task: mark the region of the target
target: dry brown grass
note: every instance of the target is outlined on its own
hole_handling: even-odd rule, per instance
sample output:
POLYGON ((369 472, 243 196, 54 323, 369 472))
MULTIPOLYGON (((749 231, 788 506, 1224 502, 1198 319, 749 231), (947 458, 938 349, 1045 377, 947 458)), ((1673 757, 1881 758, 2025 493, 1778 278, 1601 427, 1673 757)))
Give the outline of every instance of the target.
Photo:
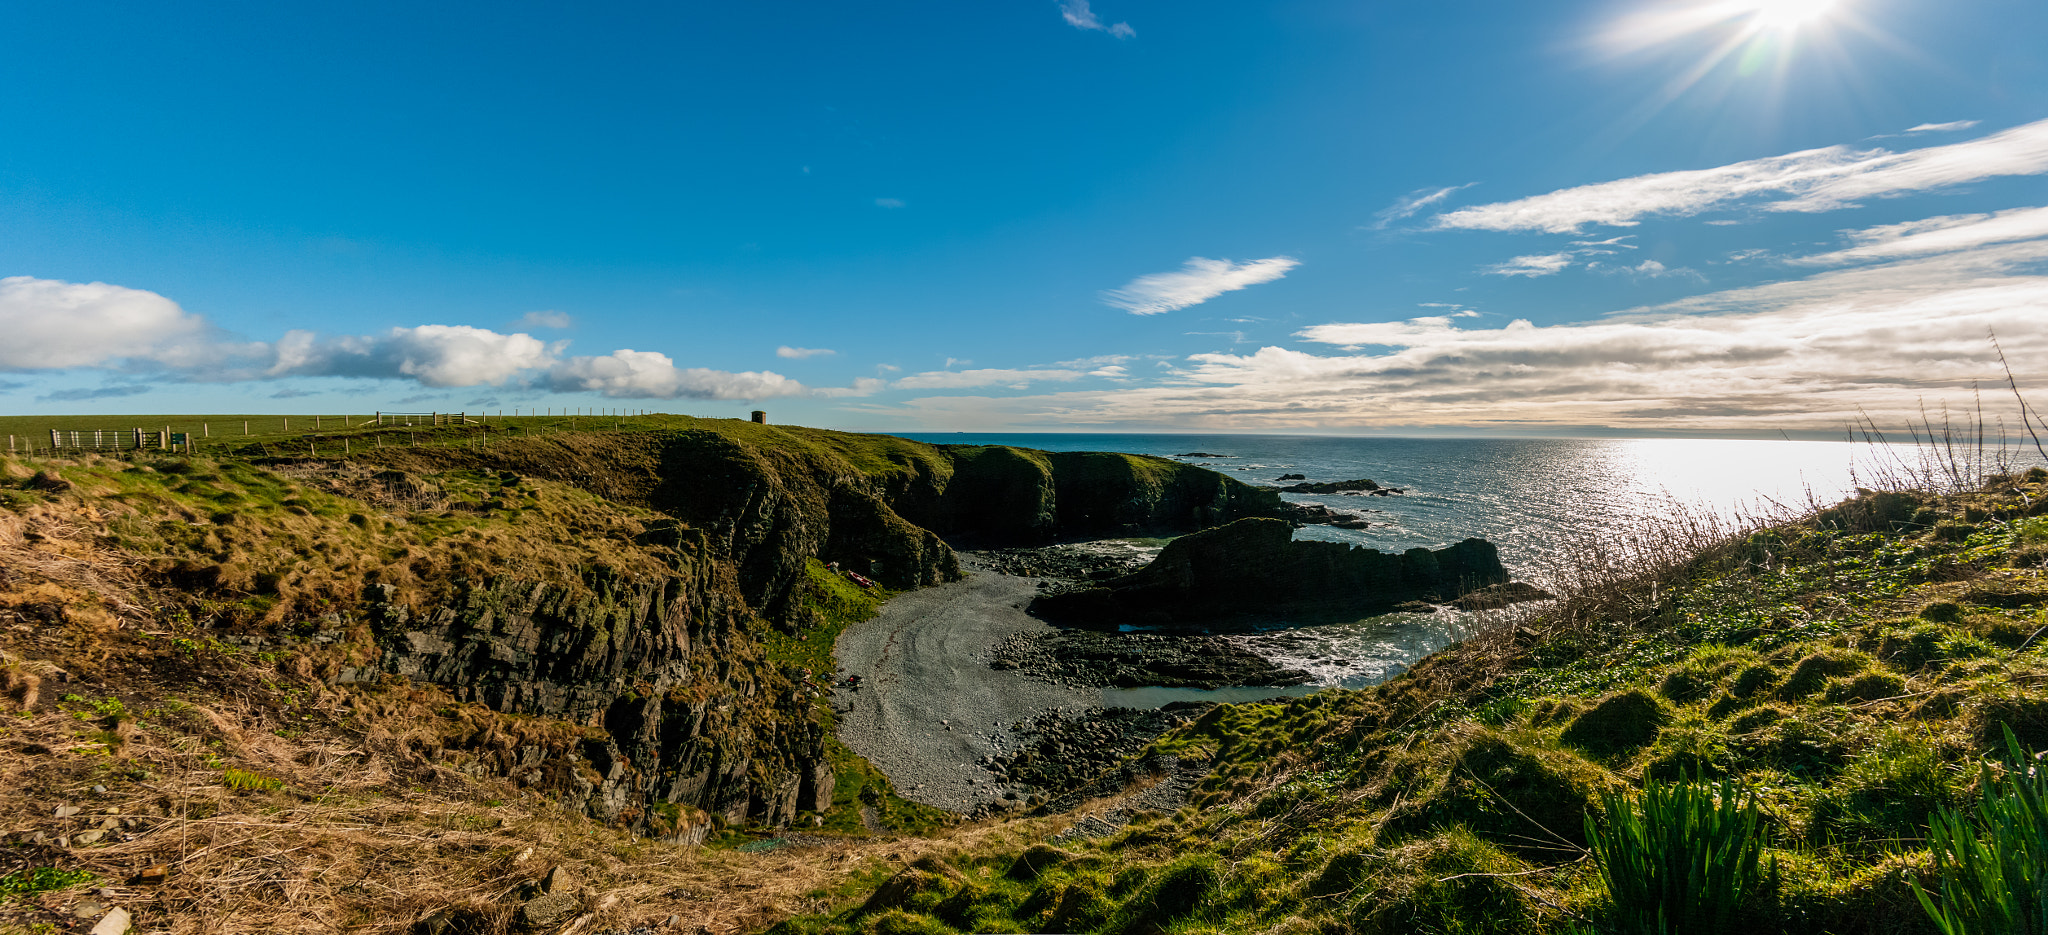
MULTIPOLYGON (((127 521, 202 523, 206 516, 173 493, 111 496, 112 485, 135 479, 122 461, 85 460, 35 466, 70 478, 77 488, 0 512, 0 840, 0 875, 36 866, 90 871, 94 882, 0 904, 0 933, 71 920, 67 911, 102 886, 136 915, 138 933, 382 933, 407 931, 419 918, 450 907, 468 907, 485 930, 504 930, 524 888, 558 865, 580 880, 583 910, 565 929, 588 934, 677 917, 676 931, 743 932, 819 907, 810 894, 928 855, 1013 844, 1020 829, 989 824, 956 829, 945 839, 807 837, 805 845, 763 854, 699 848, 638 837, 478 768, 487 755, 586 727, 459 704, 436 688, 395 685, 331 688, 317 674, 348 648, 305 645, 263 655, 215 643, 209 630, 179 616, 179 593, 156 590, 159 560, 113 543, 127 521), (83 810, 60 819, 60 805, 83 810)), ((461 512, 405 522, 406 512, 426 501, 403 489, 380 497, 364 475, 323 465, 286 471, 304 499, 360 493, 379 521, 370 529, 329 516, 273 510, 258 519, 278 561, 291 560, 290 536, 360 537, 367 547, 409 550, 406 563, 383 577, 422 586, 460 571, 463 548, 542 565, 594 557, 562 549, 594 522, 632 521, 625 509, 592 519, 584 492, 543 482, 527 509, 539 522, 484 528, 461 512)), ((10 461, 0 469, 18 481, 28 476, 10 461)))
POLYGON ((0 910, 0 930, 56 917, 100 885, 112 887, 111 903, 136 912, 139 933, 399 933, 427 914, 449 907, 468 907, 494 932, 507 926, 521 890, 558 865, 582 883, 581 932, 677 919, 680 931, 753 932, 791 914, 823 907, 809 895, 864 874, 871 879, 917 857, 1016 844, 1027 830, 1042 835, 1059 822, 966 826, 944 839, 806 837, 802 846, 765 853, 706 849, 636 837, 499 779, 471 777, 421 757, 407 741, 410 732, 429 731, 412 711, 368 719, 369 704, 341 692, 322 692, 282 714, 269 693, 316 689, 227 661, 206 682, 219 694, 203 704, 177 700, 143 684, 120 686, 75 673, 26 715, 12 713, 0 738, 0 811, 10 840, 0 873, 33 865, 92 871, 99 880, 0 910), (229 788, 229 770, 245 776, 278 781, 279 789, 229 788), (101 841, 79 842, 80 832, 105 828, 101 841), (161 882, 143 882, 151 867, 165 870, 161 882), (83 811, 61 819, 55 812, 67 804, 83 811))

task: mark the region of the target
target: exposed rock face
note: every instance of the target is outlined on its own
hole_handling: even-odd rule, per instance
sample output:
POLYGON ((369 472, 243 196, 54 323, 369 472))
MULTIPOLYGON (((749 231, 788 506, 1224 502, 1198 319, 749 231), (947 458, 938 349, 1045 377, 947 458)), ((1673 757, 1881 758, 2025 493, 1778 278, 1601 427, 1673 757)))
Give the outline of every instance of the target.
POLYGON ((1102 452, 1048 452, 997 446, 940 446, 952 465, 951 476, 929 496, 907 496, 892 501, 898 511, 917 524, 960 540, 989 545, 1036 544, 1060 539, 1187 533, 1245 516, 1273 515, 1283 504, 1272 491, 1162 458, 1102 452))
MULTIPOLYGON (((505 711, 589 725, 581 735, 539 741, 478 737, 462 744, 478 758, 472 764, 583 803, 591 814, 677 840, 701 840, 709 817, 782 826, 802 811, 829 808, 836 783, 807 686, 769 663, 751 629, 758 618, 792 631, 810 624, 799 600, 807 560, 835 561, 897 589, 957 579, 959 560, 938 533, 969 535, 990 542, 1035 542, 1064 537, 1188 531, 1280 506, 1274 493, 1164 459, 1097 453, 1052 453, 1000 447, 950 446, 764 426, 619 435, 553 435, 488 449, 388 449, 376 458, 419 475, 459 467, 544 477, 671 517, 646 524, 633 546, 662 557, 669 573, 629 580, 597 573, 579 581, 538 580, 515 572, 450 583, 441 597, 406 605, 373 587, 366 596, 382 654, 376 665, 342 672, 342 681, 365 681, 385 672, 443 686, 458 697, 505 711)), ((419 499, 413 484, 380 496, 419 499)), ((418 479, 394 470, 372 478, 418 479)))
MULTIPOLYGON (((372 603, 373 620, 386 647, 380 666, 388 672, 445 686, 458 697, 502 711, 545 716, 603 728, 514 747, 479 736, 464 742, 494 771, 581 802, 592 816, 631 823, 663 836, 700 837, 705 829, 662 804, 701 809, 730 823, 751 819, 773 825, 785 824, 801 810, 829 807, 834 781, 808 701, 796 684, 764 661, 745 628, 743 607, 730 583, 730 566, 677 551, 675 577, 635 581, 596 579, 576 588, 508 577, 471 586, 456 600, 416 619, 404 605, 372 603)), ((361 680, 370 672, 343 672, 343 681, 361 680)))
POLYGON ((1397 554, 1332 542, 1293 541, 1291 524, 1278 519, 1250 518, 1173 540, 1155 561, 1137 573, 1107 582, 1105 587, 1041 597, 1032 608, 1047 617, 1090 623, 1199 621, 1250 611, 1345 615, 1377 613, 1409 600, 1443 601, 1508 579, 1492 543, 1472 538, 1440 550, 1413 549, 1397 554))

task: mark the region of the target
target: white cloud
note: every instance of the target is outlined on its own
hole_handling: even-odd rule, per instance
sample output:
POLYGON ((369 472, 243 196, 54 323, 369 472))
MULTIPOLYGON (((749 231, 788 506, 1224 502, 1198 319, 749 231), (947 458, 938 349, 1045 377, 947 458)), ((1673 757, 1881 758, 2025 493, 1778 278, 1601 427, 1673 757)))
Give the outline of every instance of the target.
POLYGON ((1960 120, 1951 122, 1937 123, 1923 123, 1907 129, 1903 132, 1909 134, 1940 132, 1950 132, 1971 129, 1981 122, 1977 120, 1960 120))
POLYGON ((1199 304, 1220 294, 1283 278, 1299 261, 1286 255, 1236 263, 1226 259, 1190 258, 1181 270, 1140 276, 1121 288, 1103 292, 1104 303, 1141 315, 1159 314, 1199 304))
POLYGON ((513 324, 514 329, 566 329, 574 326, 574 319, 568 314, 554 310, 529 311, 513 324))
MULTIPOLYGON (((393 328, 375 335, 325 335, 294 329, 275 342, 238 341, 156 293, 101 283, 80 284, 11 276, 0 283, 0 371, 98 369, 154 374, 177 382, 241 382, 316 376, 400 380, 435 388, 520 384, 538 375, 555 390, 600 392, 616 397, 748 399, 810 394, 802 384, 770 372, 732 373, 701 368, 678 368, 663 354, 622 349, 608 356, 561 358, 567 342, 546 342, 525 333, 506 334, 470 326, 433 324, 393 328)), ((842 392, 856 395, 874 390, 881 382, 868 379, 842 392)))
MULTIPOLYGON (((1689 278, 1704 281, 1705 277, 1697 271, 1687 267, 1669 267, 1654 259, 1646 259, 1632 266, 1627 264, 1599 266, 1597 272, 1613 275, 1626 275, 1637 278, 1669 278, 1676 277, 1689 278)), ((1589 263, 1589 269, 1595 265, 1589 263)))
POLYGON ((1757 197, 1779 197, 1760 206, 1769 211, 1816 212, 1852 206, 1857 200, 1941 189, 1994 177, 2036 175, 2048 172, 2048 119, 1964 142, 1896 153, 1880 148, 1857 150, 1838 145, 1705 169, 1660 173, 1571 188, 1519 200, 1464 208, 1435 216, 1436 227, 1506 231, 1576 232, 1589 225, 1631 226, 1650 216, 1687 216, 1757 197))
POLYGON ((1189 429, 1250 430, 1448 426, 1532 430, 1604 426, 1624 429, 1744 432, 1836 431, 1867 415, 1888 426, 1918 420, 1922 403, 1972 405, 1978 380, 1991 389, 2002 377, 1986 335, 1995 329, 2023 387, 2048 385, 2048 331, 2038 324, 2048 301, 2048 276, 2030 274, 2048 259, 2048 241, 2030 241, 1817 274, 1805 279, 1715 293, 1580 323, 1540 326, 1519 319, 1499 328, 1456 329, 1444 315, 1393 322, 1331 323, 1304 329, 1297 336, 1329 351, 1265 347, 1254 352, 1201 354, 1153 385, 1007 397, 927 395, 886 411, 925 424, 1174 426, 1189 429))
POLYGON ((666 354, 621 348, 606 356, 577 357, 562 361, 550 369, 546 377, 550 388, 562 392, 597 392, 612 398, 640 398, 759 399, 811 395, 812 391, 800 383, 769 371, 736 373, 702 368, 678 368, 666 354))
POLYGON ((928 371, 903 377, 895 381, 895 387, 917 389, 946 388, 964 388, 1003 385, 1008 386, 1019 386, 1042 381, 1070 381, 1080 379, 1085 373, 1075 369, 995 369, 991 368, 959 371, 928 371))
POLYGON ((1121 22, 1107 25, 1102 22, 1091 9, 1090 0, 1057 0, 1064 21, 1070 25, 1083 30, 1102 31, 1118 38, 1132 38, 1136 33, 1127 23, 1121 22))
POLYGON ((1833 265, 1850 262, 1926 255, 1971 249, 1992 244, 2022 241, 2048 237, 2048 206, 2012 209, 1988 214, 1952 215, 1844 232, 1853 245, 1843 250, 1789 261, 1801 265, 1833 265))
POLYGON ((776 356, 787 359, 805 359, 813 357, 837 355, 838 351, 831 349, 795 347, 785 345, 777 347, 776 356))
POLYGON ((187 313, 174 302, 156 293, 98 282, 83 284, 13 275, 0 281, 0 370, 48 370, 105 366, 127 360, 166 362, 202 356, 220 339, 202 317, 187 313))
POLYGON ((853 380, 849 387, 828 387, 815 389, 812 394, 822 397, 858 397, 869 396, 887 387, 886 381, 877 378, 861 377, 853 380))
POLYGON ((324 336, 296 329, 268 347, 267 364, 222 368, 213 372, 189 374, 186 378, 201 381, 228 381, 301 376, 327 376, 411 379, 431 388, 502 384, 528 370, 553 365, 563 345, 550 345, 524 333, 504 334, 469 326, 425 325, 395 328, 376 336, 324 336))
POLYGON ((1487 274, 1506 276, 1522 276, 1532 278, 1555 274, 1569 267, 1575 258, 1571 251, 1553 254, 1517 256, 1508 261, 1487 268, 1487 274))
POLYGON ((1434 189, 1420 189, 1398 198, 1394 203, 1374 215, 1373 229, 1384 229, 1394 222, 1410 216, 1434 204, 1440 203, 1453 193, 1476 184, 1471 183, 1434 189))
POLYGON ((889 209, 899 209, 905 207, 906 203, 900 199, 888 197, 874 198, 874 204, 878 207, 889 209))

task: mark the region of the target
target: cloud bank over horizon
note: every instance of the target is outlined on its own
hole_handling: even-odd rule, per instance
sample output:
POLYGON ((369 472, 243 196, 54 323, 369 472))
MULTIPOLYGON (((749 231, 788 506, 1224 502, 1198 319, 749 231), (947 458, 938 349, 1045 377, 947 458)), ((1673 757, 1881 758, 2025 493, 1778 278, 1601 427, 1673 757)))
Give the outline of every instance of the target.
MULTIPOLYGON (((0 344, 0 372, 102 370, 172 383, 232 383, 320 377, 407 381, 429 388, 496 387, 525 383, 565 392, 596 392, 610 398, 736 400, 804 396, 820 392, 771 371, 741 372, 679 367, 665 354, 623 349, 604 356, 566 356, 568 341, 546 342, 525 333, 502 333, 474 326, 431 324, 392 328, 374 335, 327 335, 292 329, 274 342, 243 340, 228 334, 158 293, 100 282, 80 283, 15 276, 0 279, 0 332, 11 336, 0 344)), ((57 400, 103 398, 108 392, 68 390, 46 395, 57 400)))

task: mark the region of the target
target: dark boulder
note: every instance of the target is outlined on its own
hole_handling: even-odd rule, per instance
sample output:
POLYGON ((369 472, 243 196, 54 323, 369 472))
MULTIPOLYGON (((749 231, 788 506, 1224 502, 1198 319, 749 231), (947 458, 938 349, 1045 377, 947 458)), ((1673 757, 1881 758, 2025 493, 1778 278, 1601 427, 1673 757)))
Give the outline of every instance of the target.
POLYGON ((1136 573, 1106 582, 1105 586, 1038 598, 1032 609, 1046 617, 1088 623, 1193 621, 1245 613, 1275 613, 1352 616, 1385 612, 1408 600, 1445 601, 1508 580, 1494 545, 1476 537, 1436 551, 1418 548, 1397 554, 1332 542, 1292 540, 1292 525, 1281 519, 1249 518, 1173 540, 1151 564, 1136 573))

